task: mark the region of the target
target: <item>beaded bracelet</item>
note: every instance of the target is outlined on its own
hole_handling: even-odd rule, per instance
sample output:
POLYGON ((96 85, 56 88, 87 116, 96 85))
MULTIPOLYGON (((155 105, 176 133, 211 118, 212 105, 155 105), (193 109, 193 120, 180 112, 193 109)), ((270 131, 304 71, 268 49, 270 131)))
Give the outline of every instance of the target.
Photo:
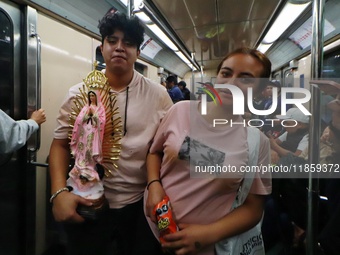
POLYGON ((148 190, 150 185, 155 182, 157 182, 161 183, 161 180, 159 179, 155 179, 151 181, 147 184, 147 190, 148 190))
POLYGON ((53 194, 52 195, 50 198, 50 203, 54 202, 53 201, 61 192, 66 191, 71 191, 70 188, 71 187, 66 187, 62 188, 58 190, 53 194))

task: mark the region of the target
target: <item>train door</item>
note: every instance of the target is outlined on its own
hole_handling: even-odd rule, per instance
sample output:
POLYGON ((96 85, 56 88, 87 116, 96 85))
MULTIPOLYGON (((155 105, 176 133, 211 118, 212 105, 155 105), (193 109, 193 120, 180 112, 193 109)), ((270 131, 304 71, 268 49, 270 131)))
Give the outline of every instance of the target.
MULTIPOLYGON (((36 106, 37 99, 36 92, 37 67, 36 40, 35 35, 36 14, 34 9, 20 6, 12 2, 1 0, 0 6, 0 108, 14 119, 26 119, 30 113, 36 106)), ((34 254, 35 236, 35 169, 27 164, 28 160, 27 146, 9 155, 0 155, 0 192, 1 196, 0 203, 0 254, 13 255, 34 254)))

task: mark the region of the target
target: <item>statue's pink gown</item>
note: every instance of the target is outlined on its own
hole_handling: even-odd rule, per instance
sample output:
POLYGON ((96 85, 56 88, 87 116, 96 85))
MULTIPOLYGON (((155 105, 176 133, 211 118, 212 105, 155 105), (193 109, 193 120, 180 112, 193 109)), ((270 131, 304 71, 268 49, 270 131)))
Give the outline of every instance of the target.
POLYGON ((99 177, 98 173, 95 168, 95 164, 102 164, 102 142, 103 140, 106 117, 105 113, 105 109, 98 99, 98 105, 85 105, 77 117, 75 123, 70 144, 71 152, 75 159, 75 165, 69 174, 68 185, 72 186, 74 189, 73 193, 77 194, 89 199, 96 199, 103 195, 104 189, 99 177), (85 178, 89 181, 82 183, 81 178, 85 178), (90 114, 92 111, 92 117, 90 114))

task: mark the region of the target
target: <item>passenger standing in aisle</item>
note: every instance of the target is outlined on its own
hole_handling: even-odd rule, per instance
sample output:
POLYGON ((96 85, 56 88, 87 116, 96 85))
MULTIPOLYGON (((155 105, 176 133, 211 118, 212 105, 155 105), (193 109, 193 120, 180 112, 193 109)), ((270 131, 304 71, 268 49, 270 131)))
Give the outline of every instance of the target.
POLYGON ((40 125, 46 121, 46 117, 45 112, 42 108, 38 110, 33 112, 31 115, 30 119, 26 120, 22 120, 16 121, 14 120, 4 112, 0 109, 0 154, 7 154, 19 149, 24 146, 29 138, 34 132, 38 130, 40 125))
MULTIPOLYGON (((149 223, 155 235, 159 235, 156 223, 156 216, 153 212, 155 206, 167 195, 169 199, 179 228, 178 232, 165 235, 163 247, 179 254, 189 254, 214 255, 214 244, 222 239, 237 235, 251 228, 259 222, 262 216, 265 195, 270 194, 271 190, 271 180, 269 172, 263 176, 256 174, 248 196, 244 204, 230 212, 231 207, 244 176, 240 169, 248 164, 247 126, 238 125, 225 125, 217 127, 213 126, 213 119, 231 119, 236 123, 242 123, 242 116, 233 114, 233 97, 228 89, 216 89, 222 101, 222 105, 207 101, 207 115, 200 115, 201 103, 197 101, 185 101, 175 104, 168 112, 164 118, 154 138, 147 161, 148 175, 148 192, 145 203, 149 223), (239 171, 216 174, 202 173, 191 176, 197 166, 234 166, 239 171)), ((240 48, 227 55, 218 66, 216 84, 235 84, 246 96, 248 87, 252 87, 255 93, 260 93, 266 84, 271 70, 271 64, 268 58, 259 51, 247 48, 240 48)), ((270 143, 263 133, 259 132, 260 138, 258 165, 268 165, 270 161, 270 143)))
POLYGON ((184 81, 180 81, 178 84, 178 86, 182 92, 184 99, 185 100, 196 100, 196 98, 194 94, 186 87, 186 82, 184 81))
POLYGON ((168 90, 168 92, 174 104, 184 99, 182 92, 178 86, 177 83, 177 78, 174 76, 168 76, 166 80, 166 86, 168 90))
POLYGON ((58 121, 50 151, 50 159, 51 191, 55 196, 53 200, 53 213, 56 220, 65 223, 68 236, 68 254, 77 255, 92 255, 113 254, 112 241, 116 244, 119 255, 129 255, 133 254, 146 255, 160 254, 161 250, 159 244, 152 234, 146 221, 143 211, 143 193, 147 182, 146 163, 146 156, 157 128, 166 111, 173 105, 165 88, 158 84, 146 78, 134 70, 134 65, 140 53, 140 46, 143 41, 144 29, 137 17, 127 18, 124 14, 116 12, 110 12, 99 22, 99 29, 102 36, 102 42, 101 49, 106 65, 105 73, 112 93, 115 93, 123 125, 124 135, 121 141, 122 146, 119 159, 117 162, 118 170, 112 169, 112 177, 104 177, 105 195, 110 205, 110 210, 104 217, 96 221, 85 221, 76 211, 78 204, 92 206, 89 201, 66 190, 66 181, 70 159, 70 151, 68 133, 71 129, 69 126, 68 117, 71 110, 72 101, 82 85, 81 83, 71 87, 67 96, 61 107, 58 121))

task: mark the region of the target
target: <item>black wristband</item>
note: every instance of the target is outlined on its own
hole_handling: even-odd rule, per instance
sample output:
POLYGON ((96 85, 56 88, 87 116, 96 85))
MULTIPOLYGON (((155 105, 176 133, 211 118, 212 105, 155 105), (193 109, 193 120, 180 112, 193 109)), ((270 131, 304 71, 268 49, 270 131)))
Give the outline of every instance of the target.
POLYGON ((157 182, 161 183, 161 180, 159 179, 155 179, 151 181, 147 184, 147 190, 148 190, 150 185, 155 182, 157 182))

